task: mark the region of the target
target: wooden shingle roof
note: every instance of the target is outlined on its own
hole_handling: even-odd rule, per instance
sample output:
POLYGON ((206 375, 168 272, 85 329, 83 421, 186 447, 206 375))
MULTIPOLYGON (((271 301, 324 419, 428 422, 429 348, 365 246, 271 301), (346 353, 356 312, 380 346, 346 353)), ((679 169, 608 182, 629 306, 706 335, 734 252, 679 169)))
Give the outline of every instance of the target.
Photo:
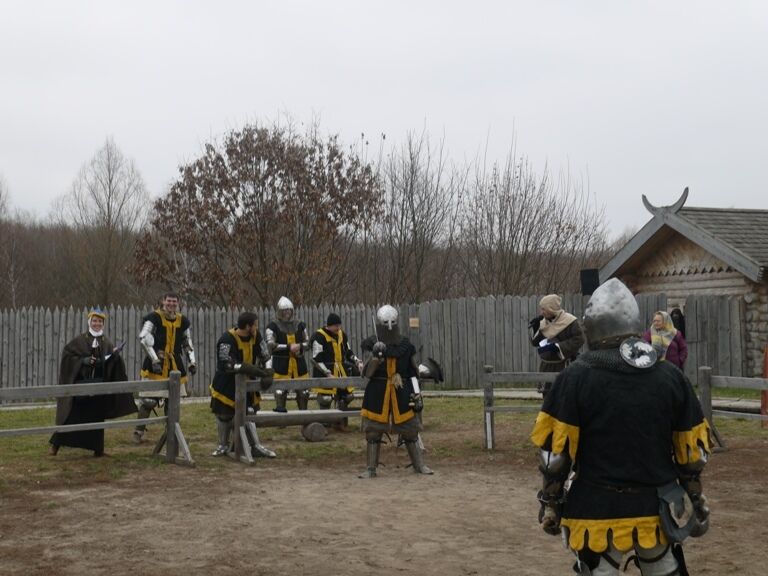
POLYGON ((600 271, 600 282, 630 270, 639 262, 652 253, 673 231, 681 234, 753 281, 761 282, 768 277, 768 210, 731 209, 684 207, 689 192, 687 187, 680 199, 671 206, 655 207, 643 195, 643 202, 653 217, 633 238, 628 241, 600 271))

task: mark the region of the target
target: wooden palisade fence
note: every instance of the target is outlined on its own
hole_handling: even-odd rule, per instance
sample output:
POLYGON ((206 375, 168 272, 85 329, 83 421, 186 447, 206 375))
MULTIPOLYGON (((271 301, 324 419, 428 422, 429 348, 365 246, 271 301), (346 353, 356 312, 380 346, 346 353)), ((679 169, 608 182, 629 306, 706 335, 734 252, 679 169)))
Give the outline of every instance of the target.
MULTIPOLYGON (((530 345, 528 321, 537 314, 540 295, 466 298, 399 306, 401 331, 412 340, 422 358, 432 357, 443 366, 446 388, 482 388, 484 365, 493 365, 498 372, 535 372, 539 362, 535 349, 530 345)), ((27 387, 56 384, 60 354, 67 341, 85 330, 87 310, 24 308, 0 311, 0 388, 15 386, 27 387)), ((695 384, 698 378, 698 366, 710 365, 721 375, 743 376, 743 303, 737 298, 713 297, 690 297, 686 305, 687 336, 690 352, 686 372, 695 384)), ((188 389, 193 395, 206 396, 215 370, 215 344, 220 335, 234 324, 241 309, 187 307, 183 312, 190 318, 199 372, 189 380, 188 389)), ((322 305, 297 308, 296 317, 306 323, 310 332, 322 326, 331 311, 339 314, 354 351, 360 356, 360 342, 372 333, 376 306, 322 305)), ((126 341, 124 355, 129 378, 138 379, 143 354, 138 341, 142 318, 150 308, 107 307, 108 318, 105 331, 113 342, 126 341)), ((649 326, 654 311, 666 309, 665 295, 638 295, 644 325, 649 326)), ((582 317, 588 297, 572 293, 563 297, 563 308, 577 316, 582 317)), ((255 308, 262 331, 273 316, 272 309, 255 308)))

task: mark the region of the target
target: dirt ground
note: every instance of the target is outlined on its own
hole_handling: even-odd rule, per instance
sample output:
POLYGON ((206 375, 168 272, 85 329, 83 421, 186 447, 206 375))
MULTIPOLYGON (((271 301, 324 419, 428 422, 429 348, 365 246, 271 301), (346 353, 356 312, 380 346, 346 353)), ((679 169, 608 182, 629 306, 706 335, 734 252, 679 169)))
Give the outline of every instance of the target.
MULTIPOLYGON (((481 452, 470 460, 431 450, 427 459, 436 471, 435 476, 417 476, 408 468, 406 452, 387 446, 383 449, 381 475, 373 480, 356 479, 363 465, 361 452, 319 463, 291 456, 259 461, 251 468, 231 462, 223 466, 188 468, 165 465, 153 466, 108 482, 82 481, 82 486, 44 486, 24 493, 12 490, 2 495, 0 522, 0 572, 3 576, 108 574, 117 575, 248 574, 356 575, 361 574, 486 575, 504 574, 537 575, 569 574, 572 561, 559 538, 548 536, 538 528, 535 494, 540 482, 533 458, 522 459, 513 452, 489 456, 481 452)), ((764 522, 768 508, 765 498, 768 438, 731 443, 729 450, 714 455, 705 474, 705 487, 713 509, 712 526, 706 537, 686 542, 686 553, 691 574, 768 575, 768 528, 764 522)), ((74 451, 65 456, 72 462, 90 457, 74 451)))

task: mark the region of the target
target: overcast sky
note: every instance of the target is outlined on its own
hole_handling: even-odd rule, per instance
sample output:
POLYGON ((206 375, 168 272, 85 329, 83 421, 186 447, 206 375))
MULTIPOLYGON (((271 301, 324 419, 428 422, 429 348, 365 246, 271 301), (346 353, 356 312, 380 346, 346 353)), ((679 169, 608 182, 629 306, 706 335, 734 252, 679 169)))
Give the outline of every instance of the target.
POLYGON ((386 133, 388 142, 401 142, 408 132, 427 130, 435 141, 443 138, 449 155, 459 162, 476 157, 487 145, 489 158, 503 160, 512 143, 540 169, 546 164, 584 180, 599 203, 604 204, 614 234, 643 225, 650 217, 640 202, 644 192, 655 205, 671 204, 688 185, 690 206, 768 208, 768 3, 759 1, 479 1, 218 1, 42 2, 5 0, 0 15, 0 170, 14 206, 45 216, 53 198, 67 191, 81 166, 111 137, 141 171, 152 196, 162 195, 176 175, 178 165, 194 159, 205 142, 249 121, 272 121, 287 114, 300 122, 319 117, 323 131, 339 134, 346 143, 386 133))

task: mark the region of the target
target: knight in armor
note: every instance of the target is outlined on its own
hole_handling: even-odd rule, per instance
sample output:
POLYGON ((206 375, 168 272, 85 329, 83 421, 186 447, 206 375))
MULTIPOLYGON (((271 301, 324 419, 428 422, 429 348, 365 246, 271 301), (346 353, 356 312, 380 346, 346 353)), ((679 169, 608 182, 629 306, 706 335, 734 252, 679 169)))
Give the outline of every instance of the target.
POLYGON ((420 393, 419 378, 419 365, 416 358, 416 349, 408 339, 400 335, 397 310, 392 305, 384 305, 376 312, 376 334, 363 341, 362 346, 364 351, 370 352, 371 356, 363 368, 363 376, 369 379, 365 390, 361 412, 362 427, 367 443, 367 467, 361 478, 376 477, 383 434, 398 433, 405 445, 415 472, 423 474, 434 473, 424 462, 422 449, 418 445, 419 433, 422 429, 421 419, 416 415, 423 410, 423 400, 420 393))
POLYGON ((681 543, 687 536, 698 537, 708 531, 709 512, 700 477, 711 451, 709 428, 691 384, 681 371, 668 362, 659 362, 653 347, 637 337, 643 332, 638 307, 632 293, 618 279, 611 279, 594 292, 585 310, 584 327, 589 350, 559 374, 538 415, 531 437, 539 450, 543 487, 538 496, 541 505, 539 520, 545 532, 555 535, 562 531, 566 544, 576 555, 575 572, 594 576, 617 575, 623 554, 634 550, 633 559, 644 576, 687 575, 681 543))
MULTIPOLYGON (((268 349, 271 355, 271 367, 274 371, 274 380, 303 379, 309 377, 306 359, 304 355, 309 348, 309 339, 305 323, 294 319, 294 305, 288 298, 283 296, 278 300, 276 318, 268 324, 265 335, 268 349)), ((287 391, 275 390, 276 412, 287 412, 287 391)), ((296 391, 296 400, 299 410, 306 410, 308 406, 310 393, 309 389, 296 391)))
MULTIPOLYGON (((317 330, 310 339, 311 360, 313 368, 313 377, 317 378, 324 377, 330 378, 359 376, 362 368, 362 361, 352 352, 347 337, 341 326, 342 322, 338 314, 332 313, 328 316, 325 326, 317 330)), ((327 409, 331 407, 334 401, 339 409, 343 410, 348 408, 354 399, 354 388, 317 388, 312 391, 316 393, 318 405, 322 409, 327 409)))
MULTIPOLYGON (((88 330, 67 343, 62 353, 60 365, 59 385, 121 381, 127 381, 125 365, 120 353, 122 346, 114 346, 104 334, 106 315, 100 308, 93 308, 88 315, 88 330)), ((136 407, 131 392, 107 395, 91 396, 61 397, 57 399, 56 425, 65 425, 104 421, 106 419, 116 418, 136 412, 136 407)), ((96 457, 104 455, 104 429, 60 433, 53 433, 50 439, 50 454, 55 456, 62 445, 92 450, 96 457)))
MULTIPOLYGON (((541 314, 530 321, 529 326, 532 332, 531 343, 536 348, 540 358, 539 372, 559 372, 577 357, 585 341, 583 330, 580 323, 576 317, 562 309, 560 296, 555 293, 542 297, 539 304, 541 314)), ((552 384, 546 383, 539 389, 545 396, 552 384)))
MULTIPOLYGON (((168 379, 171 371, 179 371, 181 375, 181 397, 187 397, 186 384, 189 376, 196 373, 195 353, 192 341, 189 319, 178 312, 179 306, 179 296, 173 292, 167 292, 163 297, 161 308, 155 310, 143 318, 139 339, 145 354, 140 376, 144 380, 163 380, 168 379)), ((138 411, 138 418, 148 418, 154 409, 163 404, 166 415, 168 406, 164 403, 168 396, 167 390, 140 392, 140 403, 138 411)), ((135 429, 133 439, 135 443, 140 444, 147 427, 139 424, 135 429)))
MULTIPOLYGON (((244 312, 238 317, 236 326, 223 333, 216 344, 216 356, 217 360, 216 371, 210 388, 211 398, 210 406, 217 419, 218 445, 212 456, 222 456, 231 451, 232 441, 233 420, 235 411, 235 383, 237 374, 244 374, 250 379, 260 379, 262 389, 267 389, 272 383, 273 370, 264 367, 269 358, 267 347, 257 327, 258 321, 256 314, 249 312, 244 312)), ((247 412, 254 413, 260 408, 261 393, 257 391, 247 396, 247 412)))

